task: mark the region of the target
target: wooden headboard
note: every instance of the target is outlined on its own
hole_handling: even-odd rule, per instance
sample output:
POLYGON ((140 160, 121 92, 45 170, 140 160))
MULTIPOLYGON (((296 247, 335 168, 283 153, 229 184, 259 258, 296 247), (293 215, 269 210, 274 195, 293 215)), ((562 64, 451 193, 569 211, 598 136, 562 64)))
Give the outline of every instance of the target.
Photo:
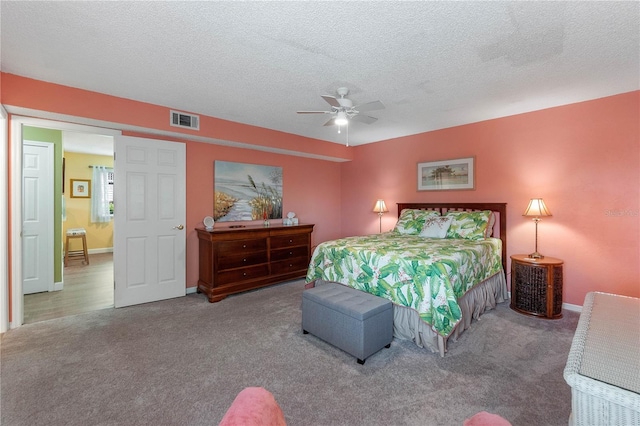
POLYGON ((507 226, 506 203, 397 203, 398 209, 398 218, 404 209, 410 209, 433 210, 438 211, 441 215, 451 210, 458 211, 471 211, 490 210, 494 212, 496 218, 492 236, 502 239, 502 263, 505 275, 508 273, 506 266, 507 264, 507 226))

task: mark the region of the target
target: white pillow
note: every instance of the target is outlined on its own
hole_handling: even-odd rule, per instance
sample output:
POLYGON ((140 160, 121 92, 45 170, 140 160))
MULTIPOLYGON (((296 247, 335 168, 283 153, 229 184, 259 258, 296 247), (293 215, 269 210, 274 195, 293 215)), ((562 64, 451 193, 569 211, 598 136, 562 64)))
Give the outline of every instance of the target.
POLYGON ((485 238, 487 238, 491 237, 493 232, 493 228, 495 224, 496 220, 495 214, 493 211, 490 216, 489 223, 485 232, 485 238))
POLYGON ((408 209, 403 209, 393 231, 400 234, 419 235, 424 226, 426 220, 431 217, 440 217, 439 211, 430 210, 408 209))
POLYGON ((423 237, 438 238, 445 238, 448 230, 454 218, 450 216, 433 216, 426 219, 425 223, 422 230, 419 235, 423 237))

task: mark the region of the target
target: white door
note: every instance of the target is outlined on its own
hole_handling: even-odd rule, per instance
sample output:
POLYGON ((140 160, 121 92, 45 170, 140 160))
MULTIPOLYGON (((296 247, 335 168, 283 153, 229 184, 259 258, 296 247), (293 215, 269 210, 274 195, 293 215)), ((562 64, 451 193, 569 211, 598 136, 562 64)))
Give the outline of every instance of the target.
POLYGON ((54 209, 53 205, 54 181, 53 163, 54 155, 54 144, 26 140, 23 144, 23 174, 22 178, 23 220, 22 226, 23 294, 52 291, 54 283, 54 274, 53 259, 54 255, 53 234, 53 223, 54 209))
POLYGON ((185 264, 186 232, 184 228, 186 217, 186 151, 185 144, 144 138, 118 136, 115 140, 114 183, 114 271, 115 284, 114 303, 116 308, 186 295, 186 268, 185 264))

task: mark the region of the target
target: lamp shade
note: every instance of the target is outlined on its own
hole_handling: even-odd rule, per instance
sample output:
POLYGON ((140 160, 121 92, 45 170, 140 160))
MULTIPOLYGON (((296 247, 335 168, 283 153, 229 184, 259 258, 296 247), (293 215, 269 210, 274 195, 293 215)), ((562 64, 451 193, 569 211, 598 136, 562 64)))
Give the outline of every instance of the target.
POLYGON ((388 212, 388 210, 384 201, 385 200, 379 199, 378 199, 375 204, 373 210, 373 212, 380 213, 388 212))
POLYGON ((529 203, 527 208, 523 214, 523 216, 532 217, 537 217, 552 216, 551 212, 546 206, 542 198, 532 198, 529 203))

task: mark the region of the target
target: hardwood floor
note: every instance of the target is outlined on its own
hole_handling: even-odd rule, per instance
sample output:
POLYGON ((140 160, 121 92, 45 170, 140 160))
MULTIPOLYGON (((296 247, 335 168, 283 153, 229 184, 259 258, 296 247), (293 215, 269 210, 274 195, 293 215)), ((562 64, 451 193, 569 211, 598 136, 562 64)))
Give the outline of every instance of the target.
POLYGON ((90 254, 90 265, 85 265, 78 261, 72 261, 64 270, 64 289, 60 291, 31 294, 24 296, 24 324, 32 323, 102 309, 113 307, 114 298, 113 258, 112 253, 90 254))

